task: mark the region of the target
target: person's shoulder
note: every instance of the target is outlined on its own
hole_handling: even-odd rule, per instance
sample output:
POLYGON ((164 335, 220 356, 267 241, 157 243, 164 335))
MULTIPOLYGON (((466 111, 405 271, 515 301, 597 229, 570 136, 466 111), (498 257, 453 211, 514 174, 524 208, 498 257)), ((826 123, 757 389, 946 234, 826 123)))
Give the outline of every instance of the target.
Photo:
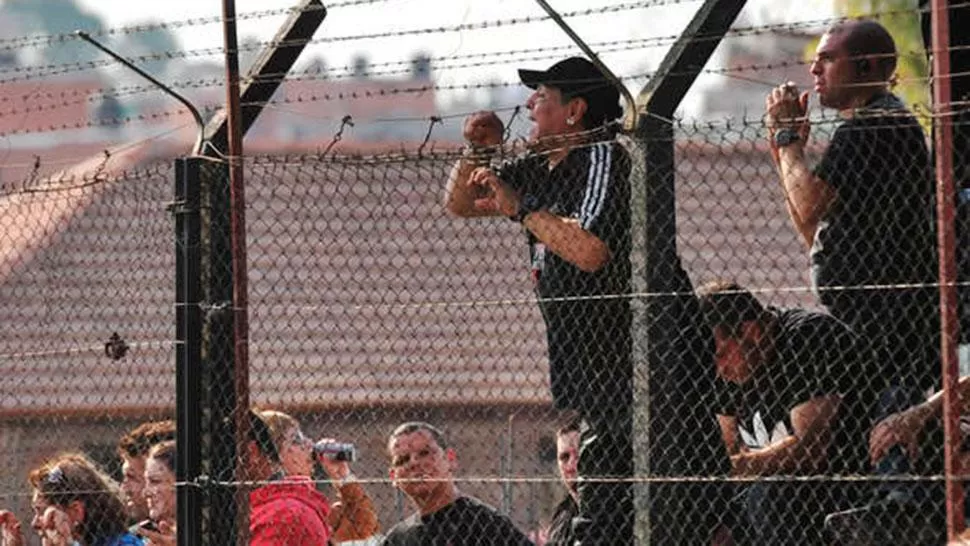
POLYGON ((485 502, 475 497, 464 495, 459 497, 452 503, 452 507, 462 510, 488 511, 498 514, 497 509, 485 502))
POLYGON ((537 168, 543 166, 546 160, 545 155, 529 151, 526 152, 507 156, 498 160, 496 168, 500 171, 525 168, 537 168))
POLYGON ((834 349, 857 341, 857 334, 845 323, 828 313, 797 308, 774 310, 779 321, 780 337, 786 339, 789 344, 795 346, 824 344, 827 349, 834 349))
POLYGON ((578 506, 574 498, 567 494, 557 505, 554 511, 554 515, 565 514, 574 514, 578 513, 578 506))
POLYGON ((777 318, 780 332, 783 336, 794 336, 803 337, 820 330, 828 330, 837 329, 845 325, 828 313, 800 308, 772 309, 771 310, 777 318))
POLYGON ((886 93, 874 97, 863 107, 855 111, 845 125, 850 126, 863 127, 876 129, 881 128, 891 129, 906 128, 921 128, 915 115, 903 101, 894 94, 886 93))
POLYGON ((604 151, 607 151, 613 160, 620 159, 628 161, 630 157, 630 152, 627 147, 620 142, 617 138, 604 138, 587 142, 570 150, 570 154, 588 158, 593 157, 602 157, 604 151))
POLYGON ((507 517, 499 512, 496 508, 481 500, 470 496, 461 496, 452 503, 449 507, 451 511, 461 513, 463 517, 472 514, 476 520, 481 521, 489 518, 494 519, 507 519, 507 517))
POLYGON ((772 313, 776 316, 783 329, 797 329, 807 327, 815 327, 819 325, 830 325, 843 324, 836 318, 825 312, 812 310, 801 308, 769 308, 772 313))
POLYGON ((392 526, 385 534, 384 538, 381 543, 382 545, 391 546, 402 544, 406 544, 408 539, 412 536, 421 525, 421 519, 416 513, 392 526))
POLYGON ((533 544, 515 525, 510 517, 500 512, 492 506, 474 497, 462 496, 453 503, 454 507, 461 511, 462 517, 467 518, 469 522, 495 538, 495 544, 512 545, 533 544))
POLYGON ((143 538, 126 531, 124 534, 119 535, 112 539, 105 542, 99 546, 144 546, 145 542, 143 538))
POLYGON ((304 522, 320 520, 325 521, 330 509, 326 497, 311 487, 309 483, 299 482, 275 482, 255 489, 250 495, 252 510, 251 519, 257 520, 263 517, 272 518, 276 520, 285 519, 304 522))

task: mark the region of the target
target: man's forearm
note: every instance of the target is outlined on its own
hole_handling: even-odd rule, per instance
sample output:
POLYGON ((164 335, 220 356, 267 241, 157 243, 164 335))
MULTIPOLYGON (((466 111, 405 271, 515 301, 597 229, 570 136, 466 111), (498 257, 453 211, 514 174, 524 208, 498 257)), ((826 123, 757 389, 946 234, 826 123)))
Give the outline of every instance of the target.
POLYGON ((828 209, 832 198, 832 191, 825 182, 817 178, 809 168, 805 159, 803 147, 798 143, 779 149, 779 160, 778 167, 790 217, 796 229, 807 245, 811 246, 820 219, 828 209))
MULTIPOLYGON (((906 410, 908 418, 923 425, 934 417, 941 417, 943 408, 943 391, 941 390, 933 395, 924 402, 906 410)), ((970 412, 970 376, 965 376, 958 379, 957 390, 960 412, 966 413, 970 412)))
POLYGON ((792 435, 782 440, 763 448, 746 451, 731 456, 732 474, 736 476, 755 476, 791 474, 818 471, 820 463, 824 460, 824 454, 819 450, 820 446, 814 446, 792 435))
POLYGON ((547 249, 582 270, 588 272, 593 272, 599 270, 607 264, 610 258, 610 251, 606 244, 596 236, 582 228, 577 220, 564 218, 545 211, 537 211, 526 216, 523 220, 523 225, 533 233, 539 241, 546 245, 547 249))

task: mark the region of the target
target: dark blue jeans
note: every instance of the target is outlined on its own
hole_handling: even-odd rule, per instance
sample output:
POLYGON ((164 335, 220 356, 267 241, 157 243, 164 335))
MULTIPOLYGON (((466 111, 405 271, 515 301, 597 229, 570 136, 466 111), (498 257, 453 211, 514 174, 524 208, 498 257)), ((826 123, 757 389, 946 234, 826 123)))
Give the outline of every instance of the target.
POLYGON ((752 483, 743 487, 730 506, 735 515, 731 527, 735 544, 739 546, 777 545, 782 546, 828 546, 832 543, 825 533, 825 519, 831 512, 846 509, 861 501, 868 488, 866 484, 855 482, 765 481, 752 483))

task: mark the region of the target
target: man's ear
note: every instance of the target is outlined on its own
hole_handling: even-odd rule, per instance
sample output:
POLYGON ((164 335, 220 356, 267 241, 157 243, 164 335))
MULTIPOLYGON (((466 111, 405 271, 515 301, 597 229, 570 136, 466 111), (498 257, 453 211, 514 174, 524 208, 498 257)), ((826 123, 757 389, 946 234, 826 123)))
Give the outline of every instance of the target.
POLYGON ((577 123, 581 120, 587 111, 588 105, 585 98, 577 97, 570 100, 567 106, 568 117, 572 119, 577 123))
POLYGON ((458 465, 457 455, 453 448, 449 448, 445 450, 445 455, 448 462, 449 469, 452 471, 456 470, 458 465))
POLYGON ((388 475, 392 485, 396 487, 397 486, 396 479, 396 474, 395 469, 392 467, 388 469, 388 475))

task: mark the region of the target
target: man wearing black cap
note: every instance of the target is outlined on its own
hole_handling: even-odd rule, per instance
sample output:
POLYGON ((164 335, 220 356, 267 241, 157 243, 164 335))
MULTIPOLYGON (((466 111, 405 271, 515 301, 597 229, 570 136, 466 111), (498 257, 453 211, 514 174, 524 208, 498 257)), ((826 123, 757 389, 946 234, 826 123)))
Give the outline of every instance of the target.
MULTIPOLYGON (((611 124, 622 115, 618 90, 587 60, 575 57, 558 62, 545 71, 519 70, 522 83, 535 90, 526 102, 533 125, 529 141, 531 151, 494 169, 478 166, 470 160, 459 161, 448 180, 445 202, 448 211, 460 217, 504 216, 523 225, 530 247, 531 273, 546 326, 553 400, 557 408, 578 412, 584 421, 579 464, 579 517, 575 519, 576 535, 581 544, 632 544, 633 503, 628 478, 632 475, 631 414, 632 392, 630 282, 630 157, 612 138, 611 124)), ((500 145, 503 126, 493 112, 481 112, 466 119, 465 136, 475 150, 500 145)))

